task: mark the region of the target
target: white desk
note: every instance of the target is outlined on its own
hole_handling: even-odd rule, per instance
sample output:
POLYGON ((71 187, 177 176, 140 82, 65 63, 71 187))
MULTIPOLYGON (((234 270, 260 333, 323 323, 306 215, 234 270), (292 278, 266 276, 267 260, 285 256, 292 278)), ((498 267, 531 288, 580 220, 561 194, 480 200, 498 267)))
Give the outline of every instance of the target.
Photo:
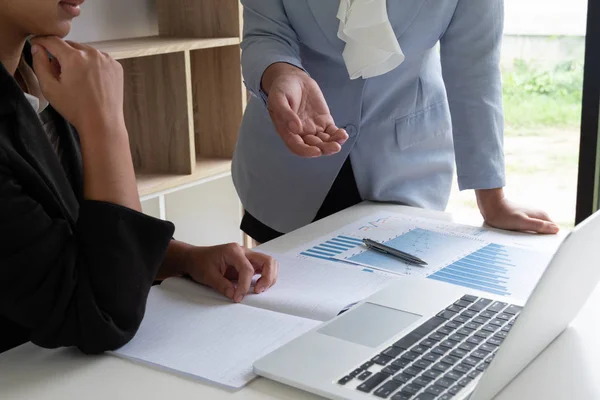
MULTIPOLYGON (((318 397, 260 378, 256 380, 239 392, 231 393, 194 381, 158 371, 110 356, 86 357, 73 350, 44 350, 29 344, 0 355, 0 400, 25 399, 29 400, 112 399, 142 399, 146 400, 159 399, 242 399, 246 400, 263 399, 317 399, 318 397)), ((600 290, 597 290, 575 322, 514 381, 498 396, 497 400, 587 400, 600 399, 600 290)), ((283 252, 315 237, 376 211, 391 210, 432 218, 451 219, 450 215, 398 206, 363 204, 301 229, 264 246, 265 250, 283 252)))

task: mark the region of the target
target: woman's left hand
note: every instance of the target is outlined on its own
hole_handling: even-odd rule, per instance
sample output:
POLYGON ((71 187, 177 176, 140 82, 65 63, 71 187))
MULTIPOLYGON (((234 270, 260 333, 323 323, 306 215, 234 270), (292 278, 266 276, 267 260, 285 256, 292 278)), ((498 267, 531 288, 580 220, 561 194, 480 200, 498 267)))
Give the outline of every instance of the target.
POLYGON ((185 257, 183 263, 183 272, 188 275, 195 281, 211 287, 235 302, 241 302, 249 292, 254 275, 259 274, 261 275, 254 287, 254 292, 258 294, 263 292, 275 284, 278 276, 278 264, 276 260, 267 255, 250 250, 237 244, 232 243, 223 245, 208 247, 198 247, 190 246, 185 249, 185 257))
POLYGON ((501 229, 546 234, 555 234, 559 232, 560 228, 551 219, 546 212, 540 210, 530 209, 518 206, 506 199, 502 188, 499 189, 477 190, 477 202, 481 213, 484 218, 486 223, 492 227, 501 229))

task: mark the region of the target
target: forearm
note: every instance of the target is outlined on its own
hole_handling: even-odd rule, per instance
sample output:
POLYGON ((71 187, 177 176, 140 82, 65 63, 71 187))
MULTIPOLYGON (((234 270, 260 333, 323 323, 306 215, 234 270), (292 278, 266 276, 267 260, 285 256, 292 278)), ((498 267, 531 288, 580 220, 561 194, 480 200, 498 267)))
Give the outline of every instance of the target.
POLYGON ((501 43, 503 32, 503 0, 460 0, 450 24, 440 41, 440 51, 443 76, 451 112, 458 181, 460 189, 492 189, 504 186, 505 181, 504 173, 502 90, 500 67, 501 43))
POLYGON ((141 211, 141 207, 129 144, 128 135, 124 122, 119 122, 110 127, 97 126, 92 128, 85 128, 80 132, 83 162, 84 178, 84 199, 108 202, 130 208, 137 211, 141 211))
POLYGON ((241 44, 242 52, 241 60, 243 69, 244 81, 249 91, 257 98, 262 98, 266 106, 266 101, 260 92, 268 88, 267 83, 261 88, 261 81, 267 69, 275 63, 285 63, 302 68, 299 45, 300 41, 287 15, 283 0, 241 0, 244 12, 244 29, 243 40, 241 44))

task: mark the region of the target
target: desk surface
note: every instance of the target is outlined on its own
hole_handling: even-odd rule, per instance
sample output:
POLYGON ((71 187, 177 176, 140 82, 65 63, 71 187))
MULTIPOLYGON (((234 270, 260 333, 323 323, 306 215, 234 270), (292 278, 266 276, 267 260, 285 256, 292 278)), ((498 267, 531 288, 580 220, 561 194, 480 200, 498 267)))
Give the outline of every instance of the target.
MULTIPOLYGON (((103 399, 185 399, 189 398, 218 400, 223 399, 294 399, 305 400, 319 397, 261 378, 257 379, 241 391, 232 393, 188 379, 165 373, 112 356, 85 357, 73 349, 47 350, 28 344, 0 355, 0 398, 36 400, 103 399)), ((600 289, 598 289, 572 325, 560 336, 535 360, 498 396, 497 400, 585 400, 600 399, 600 308, 600 289)), ((451 220, 451 216, 441 213, 388 205, 362 204, 287 235, 262 247, 265 251, 282 252, 289 250, 311 239, 376 211, 388 210, 425 217, 451 220)))

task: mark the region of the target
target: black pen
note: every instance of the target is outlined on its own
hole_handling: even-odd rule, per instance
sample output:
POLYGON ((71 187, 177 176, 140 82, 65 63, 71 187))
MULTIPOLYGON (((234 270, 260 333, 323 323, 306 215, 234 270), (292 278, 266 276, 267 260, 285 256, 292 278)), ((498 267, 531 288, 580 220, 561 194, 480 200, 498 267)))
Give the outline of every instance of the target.
POLYGON ((408 263, 418 266, 422 267, 428 264, 423 260, 419 258, 404 252, 381 243, 375 241, 370 239, 364 238, 363 242, 367 248, 381 252, 390 255, 394 256, 408 263))

